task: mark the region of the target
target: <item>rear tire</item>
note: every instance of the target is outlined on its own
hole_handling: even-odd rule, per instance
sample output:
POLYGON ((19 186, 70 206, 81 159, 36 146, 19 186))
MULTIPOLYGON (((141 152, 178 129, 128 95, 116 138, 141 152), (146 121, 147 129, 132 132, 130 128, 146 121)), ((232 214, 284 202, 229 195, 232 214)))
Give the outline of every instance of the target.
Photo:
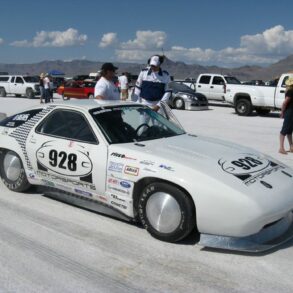
POLYGON ((247 116, 251 115, 251 114, 253 110, 252 105, 250 101, 251 100, 245 99, 240 99, 236 101, 235 109, 236 113, 240 116, 247 116))
POLYGON ((1 88, 0 91, 0 96, 2 97, 6 97, 6 92, 4 88, 1 88))
POLYGON ((3 182, 6 186, 9 189, 16 192, 21 192, 26 190, 31 186, 27 179, 25 171, 21 160, 19 156, 14 152, 10 150, 2 150, 4 151, 0 151, 0 175, 3 182))
POLYGON ((29 99, 33 99, 35 97, 34 93, 32 89, 27 89, 26 91, 26 95, 29 99))
POLYGON ((145 229, 154 237, 163 241, 176 242, 186 237, 196 225, 196 221, 194 205, 190 197, 178 188, 172 185, 162 182, 155 182, 157 183, 152 183, 145 187, 138 201, 138 212, 140 220, 145 229))

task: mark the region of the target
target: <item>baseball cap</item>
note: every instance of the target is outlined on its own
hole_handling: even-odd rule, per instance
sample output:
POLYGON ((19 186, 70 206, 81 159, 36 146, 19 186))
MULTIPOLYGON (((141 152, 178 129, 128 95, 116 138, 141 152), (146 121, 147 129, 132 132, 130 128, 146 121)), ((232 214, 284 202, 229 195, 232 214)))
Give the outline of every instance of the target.
POLYGON ((150 63, 148 63, 152 66, 160 66, 161 63, 160 62, 159 56, 152 56, 150 60, 150 63))
POLYGON ((105 70, 105 71, 109 70, 110 71, 114 71, 118 69, 118 67, 116 67, 111 63, 104 63, 101 68, 101 70, 105 70))

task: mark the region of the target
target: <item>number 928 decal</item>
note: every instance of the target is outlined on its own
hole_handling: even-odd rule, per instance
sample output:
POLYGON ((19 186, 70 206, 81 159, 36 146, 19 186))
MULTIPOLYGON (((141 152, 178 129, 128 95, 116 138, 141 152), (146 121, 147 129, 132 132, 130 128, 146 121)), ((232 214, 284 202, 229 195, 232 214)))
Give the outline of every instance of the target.
POLYGON ((246 175, 259 172, 265 169, 269 166, 271 162, 269 160, 250 154, 243 154, 240 156, 227 158, 225 159, 220 159, 218 163, 222 167, 223 171, 224 171, 233 175, 246 175))
POLYGON ((84 150, 82 146, 76 145, 70 148, 70 151, 68 151, 67 147, 64 147, 56 142, 52 141, 43 144, 37 151, 36 155, 38 163, 47 169, 62 175, 78 177, 85 176, 89 175, 92 171, 93 166, 91 161, 88 155, 84 150))

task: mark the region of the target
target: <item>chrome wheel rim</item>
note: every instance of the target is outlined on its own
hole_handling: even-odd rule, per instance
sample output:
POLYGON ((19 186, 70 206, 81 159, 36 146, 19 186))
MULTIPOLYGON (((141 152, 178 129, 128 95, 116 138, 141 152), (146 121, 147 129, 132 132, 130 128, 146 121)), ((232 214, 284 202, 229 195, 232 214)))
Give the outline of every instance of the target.
POLYGON ((159 232, 164 233, 170 233, 174 231, 180 225, 181 217, 181 210, 179 205, 175 198, 170 195, 170 194, 162 192, 157 192, 152 194, 148 200, 146 206, 146 215, 149 222, 152 226, 155 229, 159 232))
POLYGON ((5 174, 8 179, 12 181, 16 181, 19 177, 21 173, 21 163, 19 158, 12 152, 7 152, 4 158, 3 165, 5 174))
POLYGON ((182 108, 183 106, 183 101, 181 99, 177 99, 179 100, 176 100, 175 105, 176 103, 176 108, 182 108))

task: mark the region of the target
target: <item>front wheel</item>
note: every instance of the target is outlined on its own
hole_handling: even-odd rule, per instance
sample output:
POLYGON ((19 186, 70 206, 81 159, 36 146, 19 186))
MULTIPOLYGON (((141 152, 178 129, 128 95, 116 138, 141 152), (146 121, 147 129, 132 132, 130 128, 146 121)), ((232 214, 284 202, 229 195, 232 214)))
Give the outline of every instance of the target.
POLYGON ((253 109, 250 100, 246 99, 240 99, 236 101, 235 109, 236 113, 241 116, 247 116, 251 115, 253 109))
POLYGON ((15 152, 8 150, 7 151, 3 150, 5 151, 0 151, 0 175, 3 182, 7 187, 9 189, 13 191, 20 192, 27 190, 31 185, 30 184, 27 179, 25 171, 22 162, 20 158, 15 152))
POLYGON ((138 206, 138 212, 141 222, 147 231, 154 237, 163 241, 176 242, 186 237, 196 225, 195 214, 195 209, 192 201, 188 195, 175 186, 162 182, 155 182, 157 183, 152 183, 146 186, 142 194, 139 199, 138 206))
POLYGON ((174 105, 175 109, 185 109, 185 104, 183 99, 181 98, 176 98, 174 102, 174 105))

